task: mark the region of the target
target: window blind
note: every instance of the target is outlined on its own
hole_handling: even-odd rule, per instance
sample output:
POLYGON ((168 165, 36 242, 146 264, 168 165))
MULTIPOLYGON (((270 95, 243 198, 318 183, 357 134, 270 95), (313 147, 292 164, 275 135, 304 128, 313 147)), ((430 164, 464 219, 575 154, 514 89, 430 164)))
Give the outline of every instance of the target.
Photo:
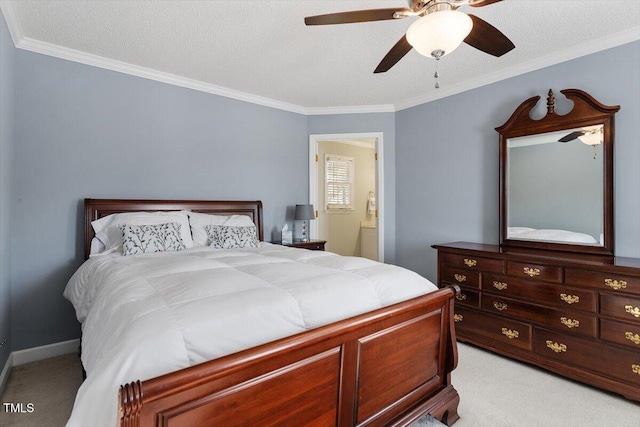
POLYGON ((326 179, 325 184, 325 197, 327 210, 336 210, 353 209, 353 189, 354 167, 354 158, 327 154, 325 156, 325 175, 326 179))

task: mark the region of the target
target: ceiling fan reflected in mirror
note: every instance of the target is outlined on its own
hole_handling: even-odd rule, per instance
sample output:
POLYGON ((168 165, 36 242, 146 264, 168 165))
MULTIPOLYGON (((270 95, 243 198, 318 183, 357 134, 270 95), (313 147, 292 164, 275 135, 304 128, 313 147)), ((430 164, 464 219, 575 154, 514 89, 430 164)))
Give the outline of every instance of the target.
POLYGON ((567 143, 577 139, 579 141, 587 145, 594 147, 594 152, 593 159, 597 159, 597 154, 596 147, 603 143, 603 125, 595 125, 597 126, 584 127, 577 131, 572 132, 559 139, 558 142, 567 143))
POLYGON ((395 44, 378 65, 373 73, 384 73, 390 69, 412 49, 427 57, 431 57, 437 60, 453 51, 463 42, 488 54, 499 57, 514 49, 515 45, 501 32, 490 24, 476 16, 458 11, 461 6, 483 7, 503 0, 409 0, 409 8, 393 8, 352 11, 305 17, 305 25, 325 25, 400 19, 408 17, 420 17, 409 28, 405 35, 395 44))
POLYGON ((581 130, 572 132, 561 138, 557 141, 565 143, 573 140, 578 139, 582 142, 587 145, 594 146, 601 144, 603 141, 603 127, 600 125, 597 126, 587 127, 581 129, 581 130))

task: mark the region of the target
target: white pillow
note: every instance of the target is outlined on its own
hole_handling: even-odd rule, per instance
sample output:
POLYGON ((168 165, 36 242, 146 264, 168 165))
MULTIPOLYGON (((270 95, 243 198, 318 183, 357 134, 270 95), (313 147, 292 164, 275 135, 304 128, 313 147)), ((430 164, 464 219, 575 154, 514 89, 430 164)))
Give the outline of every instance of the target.
POLYGON ((96 237, 101 241, 105 248, 105 252, 122 251, 123 247, 122 233, 119 227, 125 224, 138 225, 154 225, 172 222, 177 222, 180 226, 180 234, 183 242, 186 248, 193 247, 189 224, 189 219, 186 211, 170 211, 166 212, 130 212, 113 214, 99 219, 91 223, 96 237))
POLYGON ((93 237, 91 241, 90 252, 90 257, 96 255, 103 253, 105 251, 105 247, 103 243, 97 238, 93 237))
POLYGON ((195 212, 188 212, 188 214, 194 246, 209 246, 210 244, 209 238, 205 227, 209 225, 245 226, 250 226, 254 225, 252 219, 246 215, 232 215, 228 216, 224 215, 214 215, 195 212))
POLYGON ((536 230, 534 228, 524 227, 508 227, 508 237, 514 236, 522 233, 534 231, 536 230))

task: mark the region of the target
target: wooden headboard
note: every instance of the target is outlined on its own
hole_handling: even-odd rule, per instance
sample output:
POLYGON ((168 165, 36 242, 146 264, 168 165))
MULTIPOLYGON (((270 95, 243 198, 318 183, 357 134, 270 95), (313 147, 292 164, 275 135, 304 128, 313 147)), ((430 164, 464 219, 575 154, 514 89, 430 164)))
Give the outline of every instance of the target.
POLYGON ((261 201, 215 201, 193 200, 139 200, 117 199, 96 199, 86 198, 84 202, 85 220, 85 241, 84 248, 85 260, 89 257, 91 241, 95 234, 90 222, 108 215, 116 213, 142 211, 162 211, 185 210, 210 214, 223 215, 246 215, 250 217, 256 226, 259 240, 263 242, 264 236, 261 201))

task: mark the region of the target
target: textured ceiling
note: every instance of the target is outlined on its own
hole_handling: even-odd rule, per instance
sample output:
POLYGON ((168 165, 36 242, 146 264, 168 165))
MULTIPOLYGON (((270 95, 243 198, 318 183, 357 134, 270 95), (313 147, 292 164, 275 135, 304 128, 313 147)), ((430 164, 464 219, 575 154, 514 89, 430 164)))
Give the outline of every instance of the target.
POLYGON ((494 25, 513 41, 517 48, 500 58, 492 57, 464 44, 439 62, 441 89, 435 89, 433 75, 435 62, 412 51, 387 73, 373 75, 374 68, 416 18, 355 24, 305 27, 304 16, 352 10, 407 6, 406 0, 383 1, 237 0, 228 1, 148 0, 56 1, 2 1, 2 7, 16 46, 141 75, 160 72, 166 80, 197 82, 206 90, 240 98, 255 99, 261 104, 278 103, 286 109, 310 113, 351 108, 355 111, 397 110, 620 44, 640 39, 640 0, 508 0, 481 8, 461 7, 461 11, 472 13, 494 25))

